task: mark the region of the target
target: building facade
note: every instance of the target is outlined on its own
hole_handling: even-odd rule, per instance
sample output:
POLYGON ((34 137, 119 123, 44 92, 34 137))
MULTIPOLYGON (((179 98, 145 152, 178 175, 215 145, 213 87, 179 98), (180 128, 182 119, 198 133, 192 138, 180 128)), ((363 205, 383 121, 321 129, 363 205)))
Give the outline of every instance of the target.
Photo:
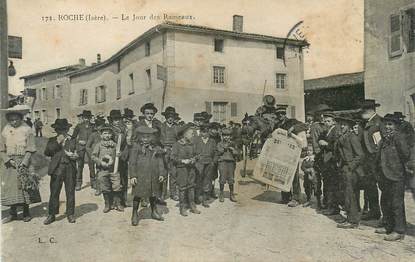
POLYGON ((365 20, 364 39, 365 43, 364 50, 365 84, 365 96, 368 98, 373 98, 381 103, 379 110, 381 114, 397 111, 402 111, 412 123, 415 123, 415 113, 414 109, 415 99, 415 2, 412 0, 399 0, 389 1, 365 0, 365 7, 364 16, 365 20))
POLYGON ((69 117, 72 110, 70 100, 70 92, 69 79, 66 75, 67 73, 75 71, 85 67, 85 60, 80 59, 78 64, 58 68, 21 77, 19 78, 24 80, 25 90, 30 90, 37 95, 27 98, 27 103, 32 107, 32 119, 40 118, 44 125, 44 129, 46 134, 51 132, 50 124, 52 124, 56 118, 65 118, 69 117))
POLYGON ((275 95, 278 104, 289 105, 289 115, 304 120, 304 98, 303 47, 307 46, 307 42, 242 32, 242 17, 234 16, 234 31, 222 30, 199 26, 179 24, 168 22, 157 25, 140 36, 108 59, 95 65, 67 74, 71 92, 71 118, 75 118, 76 114, 86 109, 107 114, 112 108, 121 109, 128 107, 138 114, 141 106, 147 102, 152 102, 160 109, 167 106, 174 106, 184 121, 192 121, 193 112, 207 111, 213 114, 213 121, 225 123, 229 121, 240 121, 246 112, 253 114, 261 103, 264 94, 275 95))

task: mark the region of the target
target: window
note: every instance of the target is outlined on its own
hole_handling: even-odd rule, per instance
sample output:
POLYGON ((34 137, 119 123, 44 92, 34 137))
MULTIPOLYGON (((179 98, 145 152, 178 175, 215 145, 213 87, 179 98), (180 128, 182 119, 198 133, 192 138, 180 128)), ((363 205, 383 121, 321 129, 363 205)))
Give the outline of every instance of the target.
POLYGON ((213 121, 216 122, 222 123, 226 123, 227 117, 227 102, 213 102, 212 113, 213 117, 213 121))
POLYGON ((390 37, 389 41, 390 55, 391 57, 400 55, 402 52, 402 45, 401 40, 402 42, 401 33, 401 17, 398 13, 397 15, 391 15, 390 18, 390 37))
POLYGON ((41 120, 44 124, 48 123, 48 119, 47 112, 46 110, 42 110, 41 115, 41 120))
POLYGON ((151 45, 150 47, 150 42, 146 42, 145 45, 145 56, 150 56, 150 49, 151 45))
POLYGON ((287 78, 286 74, 282 74, 278 73, 276 75, 276 88, 279 89, 286 89, 287 85, 287 78))
POLYGON ((132 72, 130 75, 129 73, 130 83, 130 89, 129 94, 133 94, 135 92, 134 81, 134 76, 132 72))
POLYGON ((283 47, 276 47, 276 55, 277 59, 284 59, 284 55, 285 51, 283 47))
POLYGON ((103 85, 99 86, 95 88, 96 93, 95 91, 96 97, 96 103, 101 103, 106 101, 106 87, 103 85))
POLYGON ((42 96, 41 89, 36 89, 36 97, 40 100, 42 100, 42 96))
POLYGON ((214 51, 217 52, 223 52, 224 42, 224 40, 222 39, 214 39, 214 51))
POLYGON ((120 99, 121 97, 121 81, 119 78, 117 81, 116 99, 120 99))
POLYGON ((88 104, 88 90, 86 89, 81 89, 80 92, 80 99, 79 103, 80 105, 84 105, 88 104))
POLYGON ((214 66, 213 69, 213 83, 216 84, 224 84, 225 82, 225 67, 219 66, 214 66))
POLYGON ((152 88, 151 75, 151 69, 147 69, 146 71, 147 79, 147 88, 151 89, 152 88))
POLYGON ((237 115, 237 103, 231 103, 231 117, 236 117, 237 115))
POLYGON ((61 117, 61 109, 60 108, 56 108, 56 119, 62 118, 61 117))
POLYGON ((53 97, 54 99, 58 99, 62 97, 61 90, 61 85, 55 85, 54 89, 53 90, 53 97))
POLYGON ((410 52, 414 52, 415 50, 415 8, 411 8, 411 9, 406 10, 406 26, 408 34, 407 35, 407 51, 410 52))
POLYGON ((42 96, 41 94, 42 100, 47 100, 47 92, 46 88, 43 88, 42 87, 41 92, 42 96))
POLYGON ((40 112, 38 111, 34 111, 34 115, 35 119, 36 119, 40 118, 40 112))

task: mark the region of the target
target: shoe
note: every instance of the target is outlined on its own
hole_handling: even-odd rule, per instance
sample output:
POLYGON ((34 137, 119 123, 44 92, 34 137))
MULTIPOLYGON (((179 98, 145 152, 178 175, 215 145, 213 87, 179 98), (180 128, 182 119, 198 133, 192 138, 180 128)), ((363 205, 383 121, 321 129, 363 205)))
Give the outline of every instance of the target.
POLYGON ((183 216, 188 216, 188 214, 185 208, 183 207, 181 207, 180 210, 180 215, 183 216))
POLYGON ((131 225, 133 226, 137 226, 139 223, 139 217, 137 211, 133 211, 131 221, 131 225))
POLYGON ((75 188, 76 191, 80 191, 81 189, 81 185, 79 184, 77 184, 75 188))
POLYGON ((237 202, 237 201, 234 194, 232 192, 230 195, 230 201, 233 202, 237 202))
POLYGON ((287 203, 288 207, 297 207, 299 204, 300 203, 296 200, 291 200, 291 201, 287 203))
POLYGON ((224 202, 224 192, 222 191, 220 191, 219 196, 219 200, 220 202, 224 202))
POLYGON ((403 240, 405 235, 404 234, 400 234, 395 232, 392 232, 392 233, 384 237, 384 240, 387 241, 394 241, 403 240))
POLYGON ((201 214, 201 211, 198 210, 195 204, 191 204, 190 208, 190 212, 194 213, 195 214, 201 214))
POLYGON ((337 228, 348 229, 353 229, 358 228, 359 225, 358 224, 350 223, 351 222, 347 222, 345 223, 341 223, 337 224, 337 228))
POLYGON ((29 214, 28 216, 24 216, 23 218, 23 222, 29 222, 33 219, 32 218, 29 214))
POLYGON ((3 220, 2 219, 2 224, 5 224, 15 220, 19 220, 18 219, 17 215, 11 215, 9 216, 3 220))
POLYGON ((368 212, 370 213, 368 213, 364 215, 362 215, 361 220, 367 221, 370 220, 377 220, 379 219, 381 215, 379 214, 375 214, 368 212))
POLYGON ((210 197, 214 199, 217 199, 218 197, 218 196, 213 188, 210 194, 210 197))
POLYGON ((384 228, 379 228, 375 230, 375 233, 378 234, 386 234, 387 235, 391 233, 392 232, 390 232, 384 228))
POLYGON ((179 197, 177 195, 173 195, 169 197, 174 201, 179 201, 179 197))
POLYGON ((115 206, 115 210, 119 211, 120 212, 124 212, 124 206, 120 204, 119 204, 115 206))
POLYGON ((55 216, 53 215, 49 215, 43 223, 44 225, 48 225, 54 222, 55 220, 55 216))
POLYGON ((158 213, 156 209, 153 211, 152 210, 151 217, 154 219, 160 221, 164 221, 164 218, 158 213))
POLYGON ((307 202, 303 203, 302 207, 303 205, 303 207, 307 207, 311 206, 311 202, 309 201, 305 201, 307 202))
POLYGON ((76 221, 74 216, 73 215, 69 215, 67 218, 68 222, 71 223, 75 223, 76 221))

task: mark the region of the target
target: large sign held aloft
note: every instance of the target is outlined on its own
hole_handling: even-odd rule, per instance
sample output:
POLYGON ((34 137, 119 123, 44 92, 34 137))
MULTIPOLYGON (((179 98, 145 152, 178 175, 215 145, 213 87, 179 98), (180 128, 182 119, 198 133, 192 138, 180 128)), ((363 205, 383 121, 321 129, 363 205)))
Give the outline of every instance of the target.
POLYGON ((273 137, 266 140, 255 166, 252 178, 266 184, 287 192, 291 189, 293 179, 300 159, 301 149, 298 145, 295 139, 281 134, 273 134, 273 137))

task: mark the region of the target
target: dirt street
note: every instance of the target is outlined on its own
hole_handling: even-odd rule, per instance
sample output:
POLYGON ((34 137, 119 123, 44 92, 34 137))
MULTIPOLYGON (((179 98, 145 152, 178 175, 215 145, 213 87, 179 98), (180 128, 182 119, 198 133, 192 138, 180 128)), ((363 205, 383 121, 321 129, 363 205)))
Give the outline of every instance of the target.
MULTIPOLYGON (((227 197, 224 203, 214 201, 209 208, 200 207, 201 215, 190 214, 185 218, 180 216, 176 202, 169 200, 167 207, 160 207, 166 220, 161 222, 150 219, 149 207, 140 211, 141 223, 136 227, 130 226, 131 208, 127 208, 124 213, 113 211, 107 214, 103 214, 103 198, 95 196, 90 188, 86 187, 76 194, 76 224, 69 224, 64 216, 65 204, 64 191, 61 195, 61 209, 56 222, 48 226, 43 226, 43 221, 47 214, 47 203, 49 195, 49 176, 44 176, 41 185, 43 203, 30 207, 35 218, 29 223, 15 221, 2 225, 2 261, 92 261, 122 261, 126 262, 153 261, 167 262, 204 261, 220 262, 239 261, 381 261, 414 261, 415 253, 415 206, 411 196, 407 193, 407 203, 408 234, 402 242, 390 243, 383 241, 383 237, 374 233, 374 222, 365 224, 354 230, 342 230, 336 228, 336 222, 332 219, 316 213, 315 209, 301 207, 291 208, 277 203, 280 198, 279 193, 274 191, 264 192, 264 187, 247 178, 239 184, 238 203, 231 203, 227 197)), ((3 210, 3 216, 8 210, 3 210)))

